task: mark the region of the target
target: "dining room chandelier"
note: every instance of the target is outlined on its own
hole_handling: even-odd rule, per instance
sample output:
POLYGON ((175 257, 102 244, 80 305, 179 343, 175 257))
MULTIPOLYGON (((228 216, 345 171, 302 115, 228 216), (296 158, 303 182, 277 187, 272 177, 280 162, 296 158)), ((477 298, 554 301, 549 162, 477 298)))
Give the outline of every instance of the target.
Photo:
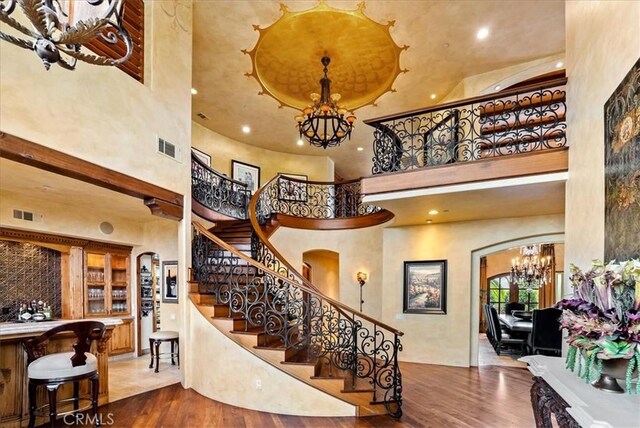
POLYGON ((528 245, 520 248, 520 252, 522 259, 519 257, 512 259, 512 265, 510 275, 510 280, 512 284, 516 284, 520 288, 530 291, 536 288, 539 288, 547 283, 548 274, 551 267, 551 256, 539 257, 540 250, 538 245, 528 245))
POLYGON ((131 39, 123 24, 124 0, 0 0, 0 21, 28 38, 28 40, 0 31, 0 39, 26 49, 35 51, 42 61, 47 70, 55 63, 68 70, 73 70, 78 60, 97 65, 114 66, 124 63, 131 57, 133 47, 131 39), (81 51, 81 46, 98 38, 109 45, 125 45, 120 49, 109 49, 118 52, 116 58, 85 53, 81 51), (31 24, 30 29, 11 16, 17 5, 31 24))
POLYGON ((352 115, 345 116, 348 112, 345 108, 338 105, 341 95, 337 93, 331 93, 331 81, 328 77, 328 66, 330 63, 330 58, 326 55, 321 58, 324 75, 320 81, 321 89, 321 94, 313 93, 309 96, 313 104, 308 106, 302 110, 302 114, 295 117, 300 136, 300 138, 305 138, 311 145, 325 148, 339 146, 346 138, 350 138, 356 117, 352 115))

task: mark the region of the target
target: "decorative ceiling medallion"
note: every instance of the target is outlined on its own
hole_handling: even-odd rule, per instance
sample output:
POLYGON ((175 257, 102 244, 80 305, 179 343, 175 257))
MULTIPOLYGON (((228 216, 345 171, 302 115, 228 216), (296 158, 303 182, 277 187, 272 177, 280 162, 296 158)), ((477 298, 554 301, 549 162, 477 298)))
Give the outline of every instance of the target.
POLYGON ((281 4, 280 9, 283 14, 276 22, 264 29, 254 24, 254 29, 260 32, 258 42, 251 51, 241 50, 252 58, 252 71, 246 75, 255 78, 262 88, 260 95, 266 94, 271 96, 281 104, 301 110, 309 105, 309 94, 318 91, 318 59, 326 55, 331 56, 331 71, 332 89, 342 95, 341 103, 351 111, 373 103, 386 92, 395 92, 392 85, 399 74, 408 71, 400 68, 399 54, 409 46, 398 46, 391 37, 390 29, 396 21, 381 24, 373 21, 363 13, 365 2, 360 3, 355 10, 340 10, 328 6, 324 0, 315 7, 301 12, 290 12, 285 4, 281 4))

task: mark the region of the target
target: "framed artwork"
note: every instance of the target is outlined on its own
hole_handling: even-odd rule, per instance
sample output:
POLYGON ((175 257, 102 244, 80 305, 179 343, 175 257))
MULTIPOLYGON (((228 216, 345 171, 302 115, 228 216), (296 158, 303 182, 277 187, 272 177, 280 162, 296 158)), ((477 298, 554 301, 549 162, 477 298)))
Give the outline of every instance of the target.
POLYGON ((241 162, 240 161, 232 160, 232 179, 239 181, 243 183, 247 184, 248 188, 252 194, 259 188, 260 182, 260 169, 259 167, 241 162))
POLYGON ((191 149, 196 158, 203 162, 206 166, 211 167, 211 156, 208 154, 204 152, 192 147, 191 149))
POLYGON ((446 314, 446 284, 447 264, 447 260, 434 260, 430 261, 404 261, 404 286, 403 313, 440 314, 446 314))
POLYGON ((290 178, 307 182, 309 176, 284 173, 280 173, 278 174, 285 179, 279 179, 278 188, 278 198, 281 200, 295 202, 307 202, 307 184, 288 180, 285 178, 290 178))
POLYGON ((162 283, 162 303, 178 303, 179 290, 178 273, 178 261, 166 261, 162 263, 163 280, 162 283))
POLYGON ((605 261, 616 260, 621 261, 640 257, 640 240, 637 233, 640 227, 640 64, 640 58, 634 65, 604 105, 605 187, 605 261))

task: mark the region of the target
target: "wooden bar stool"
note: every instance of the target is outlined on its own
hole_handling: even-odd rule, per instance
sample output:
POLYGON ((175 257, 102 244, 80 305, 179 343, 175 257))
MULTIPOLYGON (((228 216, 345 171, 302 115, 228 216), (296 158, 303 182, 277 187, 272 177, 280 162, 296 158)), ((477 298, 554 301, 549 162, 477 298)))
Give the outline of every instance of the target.
POLYGON ((172 365, 175 365, 174 357, 176 358, 179 366, 180 362, 179 357, 179 336, 177 331, 158 331, 151 334, 149 337, 151 360, 149 368, 153 368, 154 362, 154 356, 155 358, 155 373, 158 373, 159 369, 159 359, 161 354, 159 350, 160 344, 163 342, 170 342, 171 346, 171 353, 162 353, 162 355, 170 355, 172 365))
POLYGON ((93 340, 101 340, 105 332, 105 324, 95 321, 79 321, 61 325, 53 328, 35 338, 29 339, 23 342, 28 357, 27 361, 29 406, 29 428, 35 427, 35 417, 49 415, 50 426, 54 427, 57 416, 77 413, 92 408, 97 427, 99 425, 98 408, 98 399, 99 383, 97 358, 89 352, 93 340), (73 346, 74 352, 64 352, 45 355, 47 341, 56 334, 73 331, 78 339, 73 346), (73 398, 60 401, 73 401, 73 411, 57 414, 57 393, 59 386, 73 381, 73 398), (44 385, 48 391, 48 404, 38 407, 36 401, 36 390, 39 385, 44 385), (79 382, 87 378, 91 384, 91 397, 79 397, 79 382), (81 408, 79 404, 81 400, 90 401, 91 404, 81 408), (45 407, 48 407, 48 413, 42 412, 45 407))

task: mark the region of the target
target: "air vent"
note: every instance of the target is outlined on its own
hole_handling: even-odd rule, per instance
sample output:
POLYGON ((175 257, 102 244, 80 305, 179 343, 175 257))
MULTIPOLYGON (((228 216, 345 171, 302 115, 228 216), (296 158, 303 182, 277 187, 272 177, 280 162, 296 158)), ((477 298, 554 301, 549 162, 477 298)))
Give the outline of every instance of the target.
POLYGON ((175 160, 180 161, 180 150, 174 144, 167 141, 159 137, 158 138, 158 151, 163 154, 175 160))
POLYGON ((38 222, 43 220, 42 215, 36 214, 32 212, 22 210, 14 209, 13 212, 13 218, 15 219, 27 221, 32 222, 38 222))
POLYGON ((195 115, 197 116, 201 119, 205 120, 209 120, 209 117, 204 114, 205 113, 199 112, 195 115))

